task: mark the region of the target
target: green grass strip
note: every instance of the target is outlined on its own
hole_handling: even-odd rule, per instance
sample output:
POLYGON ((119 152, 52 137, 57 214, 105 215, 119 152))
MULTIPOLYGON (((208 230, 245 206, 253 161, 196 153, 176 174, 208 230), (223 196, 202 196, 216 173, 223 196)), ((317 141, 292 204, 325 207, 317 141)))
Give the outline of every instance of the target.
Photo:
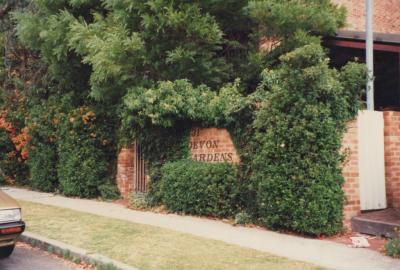
POLYGON ((27 230, 31 232, 94 252, 102 254, 113 259, 144 270, 181 270, 185 269, 192 270, 213 270, 234 269, 257 270, 293 270, 324 269, 314 265, 284 258, 251 249, 228 244, 221 241, 211 240, 162 228, 123 221, 61 208, 34 203, 21 201, 24 219, 27 224, 27 230))

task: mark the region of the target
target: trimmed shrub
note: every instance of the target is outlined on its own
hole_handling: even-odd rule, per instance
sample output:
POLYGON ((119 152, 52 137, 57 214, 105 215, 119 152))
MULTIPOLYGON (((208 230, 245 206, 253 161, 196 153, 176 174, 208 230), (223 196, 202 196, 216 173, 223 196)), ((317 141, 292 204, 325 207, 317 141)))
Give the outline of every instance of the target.
POLYGON ((98 188, 105 180, 107 169, 107 164, 104 160, 101 151, 99 151, 94 147, 89 144, 85 146, 81 144, 74 145, 75 142, 68 140, 68 143, 64 144, 60 151, 60 162, 58 168, 58 172, 61 190, 64 195, 69 196, 75 196, 91 198, 96 197, 100 195, 98 188))
POLYGON ((58 160, 56 140, 56 131, 59 121, 55 112, 56 108, 60 107, 58 99, 52 98, 47 101, 32 107, 28 121, 30 141, 28 151, 29 156, 28 163, 30 173, 29 186, 35 189, 46 192, 52 192, 57 190, 59 183, 57 173, 57 164, 58 160))
POLYGON ((362 65, 353 64, 341 73, 329 67, 325 53, 319 44, 311 44, 300 48, 281 57, 282 64, 274 71, 265 71, 262 86, 258 91, 265 91, 267 99, 262 104, 256 115, 254 126, 256 130, 255 138, 254 157, 252 161, 252 180, 257 192, 257 204, 260 222, 270 228, 290 230, 310 235, 331 234, 339 232, 342 228, 344 196, 342 185, 344 181, 341 172, 343 157, 340 151, 342 137, 346 128, 346 122, 356 114, 359 101, 353 96, 360 96, 363 86, 365 71, 362 65))
POLYGON ((41 143, 33 147, 30 148, 33 149, 29 151, 29 157, 28 164, 30 171, 30 181, 27 183, 33 188, 45 192, 52 192, 56 190, 58 186, 58 182, 56 166, 58 158, 56 150, 54 144, 45 144, 41 143))
POLYGON ((235 202, 238 191, 237 174, 237 169, 235 165, 224 163, 213 164, 197 162, 189 160, 184 160, 165 164, 162 168, 161 191, 162 200, 167 208, 175 212, 181 212, 190 214, 223 217, 233 216, 236 208, 235 202))
MULTIPOLYGON (((88 107, 83 106, 68 113, 61 121, 59 129, 58 152, 59 159, 58 166, 58 176, 60 184, 60 189, 62 193, 68 196, 75 196, 91 198, 96 197, 101 195, 100 187, 104 184, 110 183, 110 179, 114 172, 116 155, 116 149, 110 140, 110 130, 115 129, 111 125, 116 122, 104 115, 98 115, 88 107)), ((106 192, 103 188, 103 194, 110 192, 108 187, 106 192)))

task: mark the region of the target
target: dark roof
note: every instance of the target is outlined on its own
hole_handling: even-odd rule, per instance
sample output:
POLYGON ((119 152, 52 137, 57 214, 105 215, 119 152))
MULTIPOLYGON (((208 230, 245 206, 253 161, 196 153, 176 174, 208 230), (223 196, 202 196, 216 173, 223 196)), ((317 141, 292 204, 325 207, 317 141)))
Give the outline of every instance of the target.
MULTIPOLYGON (((345 39, 357 40, 364 41, 365 39, 365 32, 361 31, 360 31, 339 30, 338 30, 336 34, 337 39, 338 38, 345 39)), ((374 32, 374 41, 379 42, 385 43, 400 44, 400 34, 396 34, 378 33, 374 32)))

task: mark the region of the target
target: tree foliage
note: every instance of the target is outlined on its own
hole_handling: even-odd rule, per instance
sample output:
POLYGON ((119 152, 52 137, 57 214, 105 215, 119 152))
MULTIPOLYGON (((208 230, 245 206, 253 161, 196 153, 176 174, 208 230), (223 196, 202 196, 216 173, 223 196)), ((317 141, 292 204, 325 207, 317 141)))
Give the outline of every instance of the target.
POLYGON ((283 1, 279 0, 251 0, 248 6, 249 13, 261 26, 261 30, 263 35, 286 39, 294 36, 296 32, 301 31, 315 35, 331 35, 335 34, 336 29, 344 25, 346 10, 342 7, 340 8, 329 0, 287 0, 283 1))
POLYGON ((134 88, 129 90, 125 98, 125 105, 128 112, 136 117, 131 121, 144 125, 149 122, 153 125, 157 125, 163 127, 172 127, 179 121, 187 120, 205 125, 221 125, 227 122, 234 120, 232 116, 234 113, 241 110, 248 105, 248 101, 240 93, 240 82, 238 81, 232 84, 227 84, 220 89, 219 93, 212 91, 209 87, 202 85, 195 87, 187 80, 178 80, 173 82, 169 81, 162 81, 154 88, 147 89, 143 88, 134 88))
MULTIPOLYGON (((220 12, 213 3, 192 3, 188 1, 101 1, 87 1, 83 2, 65 1, 59 9, 53 9, 53 5, 47 1, 34 1, 34 11, 18 14, 18 34, 23 43, 32 48, 40 51, 44 59, 52 66, 64 63, 74 55, 82 59, 81 63, 90 65, 92 71, 90 75, 91 95, 97 100, 106 98, 123 96, 127 89, 133 85, 148 87, 154 85, 157 81, 187 79, 196 85, 206 83, 212 87, 217 87, 232 78, 232 70, 235 63, 227 53, 234 46, 247 47, 245 43, 241 45, 240 41, 230 42, 217 20, 209 11, 220 12), (91 12, 86 14, 90 7, 91 12)), ((245 42, 250 28, 235 32, 243 33, 245 42)), ((240 4, 236 13, 240 13, 240 4)), ((231 12, 232 7, 226 11, 231 12)))
MULTIPOLYGON (((33 0, 24 10, 12 13, 17 24, 15 31, 21 44, 29 49, 30 65, 22 65, 18 71, 29 76, 17 85, 24 97, 23 110, 12 114, 16 124, 27 127, 31 138, 29 150, 30 186, 46 191, 59 190, 67 195, 93 197, 102 194, 115 195, 114 177, 117 147, 127 146, 135 140, 139 141, 149 164, 153 202, 159 202, 164 167, 185 172, 185 168, 196 170, 203 166, 182 160, 188 158, 187 140, 189 130, 194 126, 212 126, 227 127, 232 130, 241 155, 237 182, 230 173, 229 181, 237 192, 241 211, 250 212, 264 223, 275 228, 285 228, 312 234, 331 233, 339 227, 343 195, 340 190, 341 180, 339 167, 342 157, 338 148, 345 124, 357 111, 360 85, 364 78, 359 65, 351 63, 340 72, 329 68, 325 53, 319 45, 321 36, 331 35, 344 23, 345 11, 327 0, 194 0, 33 0), (301 192, 311 197, 307 203, 301 192), (327 229, 318 228, 318 221, 327 229), (319 205, 315 203, 320 199, 324 202, 319 205)), ((201 173, 212 182, 207 172, 210 168, 205 165, 201 173)), ((173 197, 174 190, 164 186, 164 190, 173 197)), ((203 209, 196 209, 196 213, 213 214, 203 209)), ((189 179, 179 179, 183 182, 191 183, 189 179)))

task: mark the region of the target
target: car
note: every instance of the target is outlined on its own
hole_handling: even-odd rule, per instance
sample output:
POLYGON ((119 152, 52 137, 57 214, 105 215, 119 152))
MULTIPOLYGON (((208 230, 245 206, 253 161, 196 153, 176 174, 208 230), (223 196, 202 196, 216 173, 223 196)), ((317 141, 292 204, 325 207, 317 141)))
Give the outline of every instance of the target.
POLYGON ((21 212, 21 208, 18 202, 5 193, 0 189, 0 258, 5 258, 11 255, 14 249, 18 237, 22 234, 25 229, 25 224, 22 220, 21 212))

